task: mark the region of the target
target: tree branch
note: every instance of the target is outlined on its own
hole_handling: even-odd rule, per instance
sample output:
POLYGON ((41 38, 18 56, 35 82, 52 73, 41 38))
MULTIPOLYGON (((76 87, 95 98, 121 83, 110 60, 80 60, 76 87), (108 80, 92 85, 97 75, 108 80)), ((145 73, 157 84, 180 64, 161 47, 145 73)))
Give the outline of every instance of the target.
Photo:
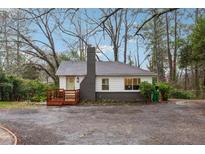
POLYGON ((100 25, 104 24, 102 25, 104 25, 105 22, 112 16, 119 11, 123 9, 122 8, 118 8, 114 10, 114 11, 107 15, 101 18, 101 19, 104 18, 101 22, 100 25))
MULTIPOLYGON (((50 13, 52 11, 56 9, 54 8, 48 9, 48 10, 38 15, 37 15, 33 12, 26 9, 19 8, 21 9, 18 10, 21 10, 30 14, 34 15, 34 17, 26 18, 28 17, 22 18, 18 18, 18 20, 23 20, 36 19, 41 17, 45 15, 50 13)), ((15 18, 14 17, 14 19, 15 19, 15 18)))
POLYGON ((176 10, 179 8, 169 8, 171 9, 167 9, 161 12, 157 13, 153 15, 149 18, 143 22, 143 23, 138 29, 134 35, 134 36, 138 35, 139 31, 150 21, 154 18, 156 17, 160 17, 160 16, 169 12, 171 12, 176 10))

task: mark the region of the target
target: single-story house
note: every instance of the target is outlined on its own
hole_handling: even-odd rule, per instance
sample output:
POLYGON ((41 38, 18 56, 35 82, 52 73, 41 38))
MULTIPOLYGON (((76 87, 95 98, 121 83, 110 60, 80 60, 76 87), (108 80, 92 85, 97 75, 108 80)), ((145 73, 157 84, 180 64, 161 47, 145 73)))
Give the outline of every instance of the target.
POLYGON ((132 66, 118 62, 106 62, 96 61, 95 48, 90 46, 87 51, 87 62, 83 61, 65 61, 61 63, 56 73, 57 76, 59 76, 59 88, 67 90, 75 90, 80 89, 80 100, 90 100, 94 101, 100 99, 105 99, 127 101, 136 101, 143 98, 139 92, 139 86, 140 82, 146 81, 152 84, 152 80, 156 75, 155 73, 133 66, 132 66))

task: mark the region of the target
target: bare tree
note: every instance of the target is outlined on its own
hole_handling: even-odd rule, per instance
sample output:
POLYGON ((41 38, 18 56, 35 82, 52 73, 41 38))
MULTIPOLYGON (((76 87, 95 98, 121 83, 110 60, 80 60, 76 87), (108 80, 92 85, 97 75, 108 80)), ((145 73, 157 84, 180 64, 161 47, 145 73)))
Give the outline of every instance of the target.
POLYGON ((125 9, 124 18, 124 25, 125 29, 124 40, 124 62, 126 65, 127 54, 127 50, 128 36, 129 27, 128 22, 127 15, 128 13, 128 9, 125 9))
POLYGON ((137 37, 136 41, 137 51, 136 49, 137 59, 136 57, 137 61, 137 67, 140 67, 139 56, 139 41, 137 37))
POLYGON ((166 9, 160 12, 159 11, 155 13, 150 17, 143 22, 138 28, 134 35, 135 35, 135 36, 139 34, 140 30, 148 23, 153 19, 156 18, 158 18, 163 15, 169 12, 171 12, 177 10, 177 8, 173 8, 169 9, 166 9))
POLYGON ((10 28, 18 33, 18 37, 19 37, 23 40, 21 41, 17 41, 23 44, 29 48, 25 50, 20 51, 31 56, 38 59, 42 60, 43 61, 38 63, 34 62, 31 62, 34 66, 42 70, 46 73, 53 79, 56 84, 58 83, 58 79, 55 75, 55 73, 59 65, 59 60, 57 54, 56 47, 55 49, 54 32, 55 32, 57 28, 56 24, 51 24, 50 21, 52 20, 52 16, 51 12, 47 13, 43 13, 48 11, 49 10, 35 9, 31 9, 28 11, 23 10, 27 17, 26 19, 30 21, 35 28, 38 28, 33 31, 38 32, 39 31, 43 36, 46 40, 36 39, 33 38, 28 35, 23 34, 18 28, 11 26, 10 27, 10 28), (44 14, 41 17, 40 14, 44 14))
POLYGON ((3 11, 3 30, 2 31, 4 39, 4 48, 6 56, 5 54, 6 63, 6 66, 9 66, 9 53, 8 38, 8 13, 5 11, 3 11))
POLYGON ((167 52, 168 56, 169 70, 169 81, 172 81, 172 76, 173 78, 172 71, 173 73, 172 66, 172 55, 170 49, 170 39, 169 34, 170 36, 169 31, 169 22, 168 13, 166 13, 166 29, 167 43, 167 52))
MULTIPOLYGON (((134 29, 134 23, 136 20, 137 14, 138 16, 139 11, 135 11, 135 13, 133 9, 125 9, 123 10, 124 14, 123 20, 124 26, 124 37, 123 35, 124 39, 124 62, 126 65, 127 56, 128 40, 129 40, 131 35, 130 32, 133 27, 134 29)), ((137 10, 139 10, 138 8, 137 10)))
MULTIPOLYGON (((194 68, 195 70, 194 74, 195 72, 195 86, 196 94, 198 97, 200 88, 199 83, 199 68, 198 63, 196 60, 194 68)), ((199 10, 197 7, 195 10, 195 24, 197 24, 199 19, 199 10)))
POLYGON ((0 17, 1 23, 0 28, 0 36, 1 54, 2 58, 1 61, 2 66, 1 66, 6 73, 11 74, 12 74, 11 68, 12 70, 12 65, 15 61, 16 56, 13 56, 14 53, 13 48, 14 50, 14 46, 11 42, 14 36, 14 35, 10 28, 9 30, 9 25, 14 24, 11 21, 11 12, 7 9, 0 11, 0 17))
POLYGON ((177 57, 177 10, 174 10, 174 46, 173 61, 173 81, 177 80, 176 79, 176 65, 177 61, 176 63, 177 57))
MULTIPOLYGON (((114 61, 118 61, 119 55, 118 57, 119 52, 119 48, 121 45, 121 41, 122 41, 120 37, 122 24, 123 15, 122 17, 123 10, 122 10, 118 11, 118 12, 114 14, 104 22, 103 31, 106 32, 109 37, 111 41, 111 43, 113 46, 114 57, 114 61)), ((113 10, 111 9, 101 9, 101 11, 103 14, 103 16, 107 16, 113 12, 113 10)))

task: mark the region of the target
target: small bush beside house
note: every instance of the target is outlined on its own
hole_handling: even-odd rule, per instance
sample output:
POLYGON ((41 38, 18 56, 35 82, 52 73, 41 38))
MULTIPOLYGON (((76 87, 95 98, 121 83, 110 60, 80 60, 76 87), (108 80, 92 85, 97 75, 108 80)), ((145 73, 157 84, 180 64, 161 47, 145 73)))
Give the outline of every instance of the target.
POLYGON ((146 82, 142 82, 140 85, 140 92, 145 98, 147 102, 151 102, 151 94, 154 87, 153 85, 145 81, 146 82))
POLYGON ((147 102, 151 102, 152 100, 151 101, 151 96, 153 92, 156 87, 156 85, 159 90, 161 98, 161 101, 166 101, 168 100, 171 88, 167 83, 163 82, 158 83, 155 85, 154 83, 154 85, 147 82, 142 82, 140 85, 140 93, 144 96, 147 101, 147 102))
POLYGON ((170 94, 171 86, 167 83, 163 82, 159 82, 158 85, 161 96, 161 100, 164 101, 168 101, 169 95, 170 94))
MULTIPOLYGON (((160 82, 156 84, 156 85, 159 89, 161 98, 161 101, 168 101, 169 98, 184 99, 195 99, 196 97, 197 96, 193 93, 189 91, 184 91, 177 89, 174 88, 167 83, 165 82, 160 82)), ((151 96, 152 92, 155 87, 156 86, 151 84, 147 82, 142 82, 140 85, 140 91, 141 95, 143 95, 147 101, 147 102, 151 102, 151 96)))
POLYGON ((144 96, 147 101, 147 102, 151 102, 152 100, 151 101, 151 97, 153 93, 153 92, 156 88, 157 87, 159 90, 161 98, 161 101, 168 101, 169 96, 170 94, 171 86, 164 82, 157 83, 156 85, 154 83, 154 85, 147 82, 142 82, 140 85, 140 93, 144 96))

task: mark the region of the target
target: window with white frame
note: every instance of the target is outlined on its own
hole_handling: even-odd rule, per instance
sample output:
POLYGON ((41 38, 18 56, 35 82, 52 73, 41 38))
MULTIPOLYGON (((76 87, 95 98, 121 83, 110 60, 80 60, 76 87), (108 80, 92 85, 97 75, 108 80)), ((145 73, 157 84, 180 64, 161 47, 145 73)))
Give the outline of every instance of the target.
POLYGON ((109 90, 109 79, 108 78, 104 78, 103 80, 102 78, 102 90, 109 90))
POLYGON ((139 85, 141 81, 140 78, 125 78, 124 81, 124 89, 127 90, 139 90, 139 85))

